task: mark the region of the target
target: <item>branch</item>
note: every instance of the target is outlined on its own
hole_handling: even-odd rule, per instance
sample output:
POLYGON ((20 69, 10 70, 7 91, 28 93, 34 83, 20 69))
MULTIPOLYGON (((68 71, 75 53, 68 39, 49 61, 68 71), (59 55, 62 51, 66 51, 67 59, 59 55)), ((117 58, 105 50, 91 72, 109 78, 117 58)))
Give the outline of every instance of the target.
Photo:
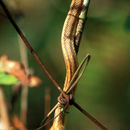
MULTIPOLYGON (((20 114, 21 118, 21 122, 22 121, 24 125, 26 125, 27 117, 27 110, 28 96, 28 86, 24 84, 22 84, 23 87, 22 88, 21 103, 21 116, 20 114)), ((27 54, 26 47, 22 39, 21 40, 19 36, 18 35, 18 40, 20 48, 21 60, 25 68, 26 73, 28 74, 28 58, 27 54)))
POLYGON ((7 110, 7 106, 4 98, 4 94, 1 86, 0 87, 0 129, 6 129, 7 130, 8 129, 9 130, 11 126, 11 125, 8 112, 7 110))
MULTIPOLYGON (((50 110, 50 98, 51 100, 50 95, 50 90, 51 89, 47 88, 45 90, 45 116, 50 110)), ((48 130, 50 127, 50 123, 48 123, 47 127, 46 125, 46 130, 48 130)))
POLYGON ((10 13, 6 7, 3 1, 1 0, 0 1, 0 3, 3 9, 9 20, 12 24, 21 38, 24 42, 27 47, 34 57, 35 59, 41 67, 42 69, 48 77, 52 82, 54 85, 58 90, 58 91, 63 93, 63 92, 60 86, 56 81, 51 74, 47 69, 43 63, 40 58, 31 46, 30 44, 23 33, 13 19, 10 13))
POLYGON ((97 125, 95 126, 97 126, 103 130, 108 130, 106 127, 97 120, 85 110, 78 104, 74 101, 71 103, 82 113, 89 119, 94 123, 97 125))

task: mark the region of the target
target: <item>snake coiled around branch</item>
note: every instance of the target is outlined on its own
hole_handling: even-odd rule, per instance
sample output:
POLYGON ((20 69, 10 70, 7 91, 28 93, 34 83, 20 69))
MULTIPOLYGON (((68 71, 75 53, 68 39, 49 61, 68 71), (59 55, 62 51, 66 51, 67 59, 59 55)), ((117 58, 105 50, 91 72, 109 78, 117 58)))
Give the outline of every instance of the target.
MULTIPOLYGON (((81 37, 84 25, 86 19, 87 9, 88 11, 89 0, 72 0, 68 14, 65 20, 62 32, 61 39, 61 45, 64 58, 66 69, 66 74, 64 86, 63 91, 65 92, 69 89, 68 87, 73 76, 78 67, 78 62, 77 55, 79 47, 81 37)), ((67 117, 63 114, 58 114, 61 113, 61 112, 62 107, 60 103, 59 106, 55 111, 55 116, 59 115, 59 116, 55 118, 53 124, 51 128, 51 130, 63 130, 65 129, 64 125, 65 121, 65 117, 67 117)), ((73 90, 72 90, 71 94, 74 95, 74 93, 75 89, 73 90)))

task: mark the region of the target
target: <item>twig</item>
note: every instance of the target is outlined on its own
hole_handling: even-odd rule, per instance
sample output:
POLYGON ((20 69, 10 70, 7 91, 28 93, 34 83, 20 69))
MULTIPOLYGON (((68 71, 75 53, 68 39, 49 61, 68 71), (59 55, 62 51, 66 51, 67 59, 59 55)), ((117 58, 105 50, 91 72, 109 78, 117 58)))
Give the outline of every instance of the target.
MULTIPOLYGON (((49 118, 50 116, 57 107, 58 107, 59 103, 57 103, 49 112, 46 116, 41 122, 41 124, 47 123, 46 122, 49 118)), ((43 126, 42 124, 41 128, 43 126)))
POLYGON ((21 121, 22 121, 24 125, 26 125, 27 117, 27 105, 28 101, 27 103, 28 99, 28 87, 25 85, 23 85, 21 99, 21 115, 20 113, 21 121))
MULTIPOLYGON (((61 104, 57 103, 47 115, 43 121, 43 125, 42 125, 35 130, 39 130, 43 128, 47 125, 52 121, 62 114, 64 111, 63 109, 60 113, 59 113, 53 118, 49 120, 49 117, 54 110, 56 110, 57 107, 59 107, 57 106, 61 104)), ((67 107, 67 106, 66 105, 66 107, 67 107)), ((66 109, 66 108, 65 107, 65 109, 66 109)))
POLYGON ((50 90, 51 89, 47 88, 45 90, 45 116, 50 110, 50 90))
MULTIPOLYGON (((22 88, 21 103, 21 121, 22 121, 24 125, 26 125, 27 115, 27 110, 28 96, 28 86, 24 84, 22 88)), ((19 35, 18 38, 20 48, 21 60, 25 68, 26 73, 28 74, 28 59, 27 54, 26 47, 22 39, 20 39, 19 35)))
POLYGON ((7 109, 6 102, 5 104, 4 94, 2 89, 0 85, 0 120, 1 118, 0 122, 2 125, 0 128, 1 129, 7 129, 5 130, 10 129, 10 125, 11 127, 10 123, 9 116, 7 109))
MULTIPOLYGON (((68 94, 72 91, 73 88, 74 90, 75 84, 77 84, 83 74, 84 73, 87 66, 90 60, 90 55, 89 54, 84 57, 86 58, 84 58, 75 72, 70 82, 69 87, 71 89, 66 90, 66 94, 69 96, 68 94), (85 64, 84 69, 83 66, 84 64, 85 64), (81 74, 80 72, 81 70, 81 74), (82 69, 83 67, 83 70, 82 69)), ((49 118, 49 117, 55 109, 59 106, 61 106, 60 102, 59 104, 58 102, 51 110, 47 115, 42 122, 43 125, 40 127, 38 128, 41 128, 48 124, 49 121, 50 122, 52 119, 50 120, 47 122, 46 122, 49 118)), ((72 103, 70 98, 70 102, 72 106, 73 105, 73 101, 72 103)), ((53 118, 54 119, 57 119, 55 118, 59 116, 56 116, 60 114, 58 114, 53 118)), ((66 109, 67 107, 66 106, 68 105, 65 104, 66 109)), ((67 103, 67 100, 66 103, 68 104, 70 103, 67 103)))
POLYGON ((86 55, 78 67, 73 76, 70 82, 68 87, 67 88, 69 89, 66 90, 66 94, 70 94, 68 93, 71 92, 74 88, 82 76, 85 71, 90 60, 91 56, 89 53, 88 55, 86 55), (81 70, 83 66, 84 65, 85 63, 85 65, 82 71, 81 70), (81 71, 81 74, 80 72, 81 71))
POLYGON ((16 101, 20 95, 21 89, 21 83, 17 83, 17 84, 13 86, 13 91, 10 101, 10 105, 9 103, 10 107, 9 111, 12 113, 14 109, 14 104, 15 106, 16 101))
MULTIPOLYGON (((79 80, 83 74, 90 60, 90 55, 88 54, 82 61, 81 63, 75 72, 70 82, 69 86, 70 90, 69 88, 66 92, 66 94, 69 94, 72 90, 79 80), (81 70, 84 64, 86 65, 84 67, 83 70, 81 71, 81 70), (82 72, 81 73, 79 73, 80 71, 82 72)), ((98 121, 90 114, 86 111, 77 103, 72 99, 71 101, 70 99, 70 104, 74 106, 83 114, 92 121, 95 125, 99 127, 103 130, 107 130, 108 129, 104 126, 98 121)), ((42 123, 44 123, 43 125, 38 128, 38 129, 42 128, 48 124, 52 119, 50 120, 47 122, 46 122, 49 118, 49 117, 54 110, 58 107, 58 102, 51 110, 47 115, 43 121, 42 123)), ((55 119, 59 116, 55 116, 53 119, 55 119)))
POLYGON ((97 126, 103 130, 109 130, 107 128, 98 121, 91 115, 78 104, 74 101, 71 103, 82 113, 89 119, 94 123, 97 125, 95 126, 97 126))
POLYGON ((47 69, 41 60, 40 57, 39 57, 31 46, 27 39, 26 38, 23 33, 13 19, 10 13, 6 7, 3 1, 1 0, 0 1, 0 3, 3 9, 9 20, 12 24, 16 30, 18 34, 19 34, 21 38, 24 42, 27 47, 30 51, 34 57, 35 59, 41 67, 44 72, 45 72, 48 77, 52 82, 54 85, 59 91, 59 92, 63 93, 63 91, 60 86, 53 77, 47 69))
MULTIPOLYGON (((45 116, 50 110, 50 89, 48 88, 46 88, 45 93, 45 116)), ((47 127, 46 125, 46 130, 48 130, 50 127, 50 123, 48 123, 47 127)))

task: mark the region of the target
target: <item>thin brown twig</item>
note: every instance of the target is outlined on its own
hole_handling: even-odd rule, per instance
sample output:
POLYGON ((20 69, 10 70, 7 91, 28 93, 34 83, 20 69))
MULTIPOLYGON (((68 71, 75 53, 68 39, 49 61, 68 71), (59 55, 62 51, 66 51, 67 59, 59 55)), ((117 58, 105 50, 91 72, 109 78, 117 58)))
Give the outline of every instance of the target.
MULTIPOLYGON (((45 93, 45 116, 50 110, 50 89, 48 88, 46 88, 45 93)), ((48 130, 50 127, 50 123, 48 123, 47 127, 46 125, 46 130, 48 130)))
POLYGON ((56 115, 56 116, 49 120, 50 113, 51 113, 60 105, 61 107, 61 104, 57 103, 47 115, 47 116, 43 121, 44 124, 42 125, 38 128, 35 130, 41 130, 39 129, 44 128, 47 124, 48 126, 48 122, 49 123, 55 119, 65 111, 69 104, 66 104, 63 111, 62 109, 61 112, 56 115))
POLYGON ((59 91, 59 92, 64 93, 60 86, 50 73, 45 66, 38 55, 37 55, 35 51, 30 44, 23 33, 13 19, 10 13, 6 7, 3 1, 1 0, 0 1, 0 3, 3 9, 9 20, 12 24, 16 30, 17 32, 20 36, 22 40, 23 40, 27 47, 30 51, 34 57, 35 59, 41 67, 44 72, 45 72, 48 77, 52 82, 54 85, 59 91))
POLYGON ((49 118, 46 119, 44 124, 36 129, 37 130, 39 130, 43 128, 47 125, 52 121, 58 117, 62 112, 63 114, 63 111, 58 114, 53 118, 49 120, 49 118))
POLYGON ((11 114, 14 110, 14 107, 17 100, 20 95, 21 89, 21 83, 17 83, 17 84, 13 86, 13 92, 10 100, 9 109, 9 110, 11 114))
POLYGON ((50 90, 51 89, 47 88, 45 90, 45 116, 50 110, 50 90))
MULTIPOLYGON (((77 85, 77 83, 85 71, 86 68, 90 60, 90 55, 89 54, 85 56, 85 57, 80 64, 74 74, 71 80, 68 88, 71 88, 67 90, 66 89, 66 94, 69 96, 68 94, 70 93, 70 90, 71 92, 74 87, 76 83, 77 85), (84 65, 85 63, 85 65, 82 71, 81 70, 83 66, 84 65), (79 75, 78 77, 76 76, 79 75), (80 72, 81 71, 81 74, 80 72)), ((51 110, 47 115, 45 119, 44 117, 44 121, 43 119, 42 123, 46 122, 46 121, 52 113, 56 108, 55 106, 58 106, 59 103, 57 103, 51 110)), ((59 98, 61 99, 62 98, 63 100, 63 97, 59 98)), ((68 101, 69 103, 69 100, 68 101)), ((66 102, 67 104, 67 101, 66 102)))
MULTIPOLYGON (((70 89, 67 89, 69 90, 65 93, 68 94, 69 94, 69 93, 73 87, 71 87, 76 85, 74 85, 76 81, 76 84, 77 83, 83 74, 88 64, 90 59, 90 55, 89 55, 85 56, 85 57, 79 66, 74 75, 70 83, 70 89), (82 68, 84 64, 85 64, 85 66, 81 72, 80 75, 79 72, 82 68), (77 75, 78 73, 79 75, 77 78, 76 80, 75 78, 77 75), (85 61, 87 61, 86 64, 85 63, 85 61), (73 80, 74 78, 75 80, 75 81, 73 80)), ((72 99, 72 101, 70 98, 70 105, 72 105, 76 107, 79 111, 92 121, 95 125, 99 127, 103 130, 107 130, 108 129, 104 126, 90 114, 85 110, 78 104, 72 99)), ((51 121, 53 120, 46 121, 48 120, 50 115, 56 108, 57 107, 53 107, 53 109, 49 112, 44 120, 45 124, 44 124, 39 128, 42 128, 47 125, 50 121, 51 121)), ((57 119, 55 118, 59 116, 55 116, 53 119, 57 119)))
POLYGON ((1 118, 0 123, 2 124, 0 128, 1 129, 10 129, 11 124, 10 121, 8 112, 7 108, 7 104, 5 102, 4 95, 1 85, 0 87, 0 120, 1 118))
MULTIPOLYGON (((73 100, 71 100, 70 103, 70 105, 72 105, 77 108, 80 112, 93 122, 95 125, 103 130, 108 130, 105 126, 98 121, 98 120, 85 110, 77 103, 73 100)), ((39 130, 44 127, 53 120, 57 118, 62 112, 61 112, 53 118, 49 120, 48 121, 50 114, 51 113, 56 109, 56 108, 58 104, 56 104, 55 107, 52 108, 54 109, 50 110, 52 111, 48 113, 46 118, 44 120, 45 123, 43 125, 36 129, 37 130, 39 130)))
POLYGON ((27 114, 28 100, 28 89, 27 85, 23 85, 21 99, 21 111, 20 115, 21 121, 22 121, 24 125, 26 125, 27 119, 27 114))
POLYGON ((73 105, 82 113, 89 119, 94 123, 97 125, 95 126, 97 126, 103 130, 108 130, 106 127, 97 120, 85 110, 78 104, 74 101, 72 101, 72 105, 73 105))

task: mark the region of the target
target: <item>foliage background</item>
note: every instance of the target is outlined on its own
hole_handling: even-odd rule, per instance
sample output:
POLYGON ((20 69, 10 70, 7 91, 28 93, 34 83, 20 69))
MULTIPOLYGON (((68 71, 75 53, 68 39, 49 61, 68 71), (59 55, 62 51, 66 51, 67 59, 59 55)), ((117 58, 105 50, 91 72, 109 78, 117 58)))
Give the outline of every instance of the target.
MULTIPOLYGON (((91 0, 90 6, 88 14, 88 18, 83 35, 78 56, 80 62, 87 53, 91 53, 92 58, 86 72, 85 73, 79 83, 75 98, 78 103, 90 113, 96 117, 100 121, 111 130, 126 130, 130 129, 130 119, 129 117, 130 113, 129 108, 130 110, 130 67, 129 69, 130 63, 130 14, 130 0, 97 0, 91 0)), ((21 9, 25 16, 20 19, 22 20, 15 19, 25 33, 27 37, 31 44, 43 61, 49 70, 61 86, 63 86, 65 74, 65 67, 61 49, 60 40, 61 33, 63 24, 71 1, 53 0, 39 0, 35 1, 29 0, 21 0, 23 1, 16 0, 19 11, 21 9)), ((43 72, 39 66, 28 51, 29 59, 29 66, 35 70, 35 74, 39 76, 43 80, 43 84, 37 88, 33 88, 29 89, 28 112, 28 129, 32 130, 38 127, 40 123, 44 116, 44 100, 45 88, 49 87, 51 90, 51 106, 52 108, 57 101, 58 93, 51 82, 43 72)), ((5 16, 3 16, 3 12, 1 8, 0 9, 0 55, 7 54, 9 55, 11 59, 20 60, 19 48, 18 43, 18 37, 16 32, 5 16)), ((70 111, 68 120, 67 125, 67 130, 86 130, 84 129, 93 130, 99 130, 92 122, 87 119, 78 111, 73 107, 70 111)), ((12 90, 10 86, 4 89, 6 95, 6 99, 9 100, 12 90)), ((16 114, 19 115, 20 107, 20 98, 15 108, 16 114)), ((14 12, 12 10, 12 15, 14 12)))

